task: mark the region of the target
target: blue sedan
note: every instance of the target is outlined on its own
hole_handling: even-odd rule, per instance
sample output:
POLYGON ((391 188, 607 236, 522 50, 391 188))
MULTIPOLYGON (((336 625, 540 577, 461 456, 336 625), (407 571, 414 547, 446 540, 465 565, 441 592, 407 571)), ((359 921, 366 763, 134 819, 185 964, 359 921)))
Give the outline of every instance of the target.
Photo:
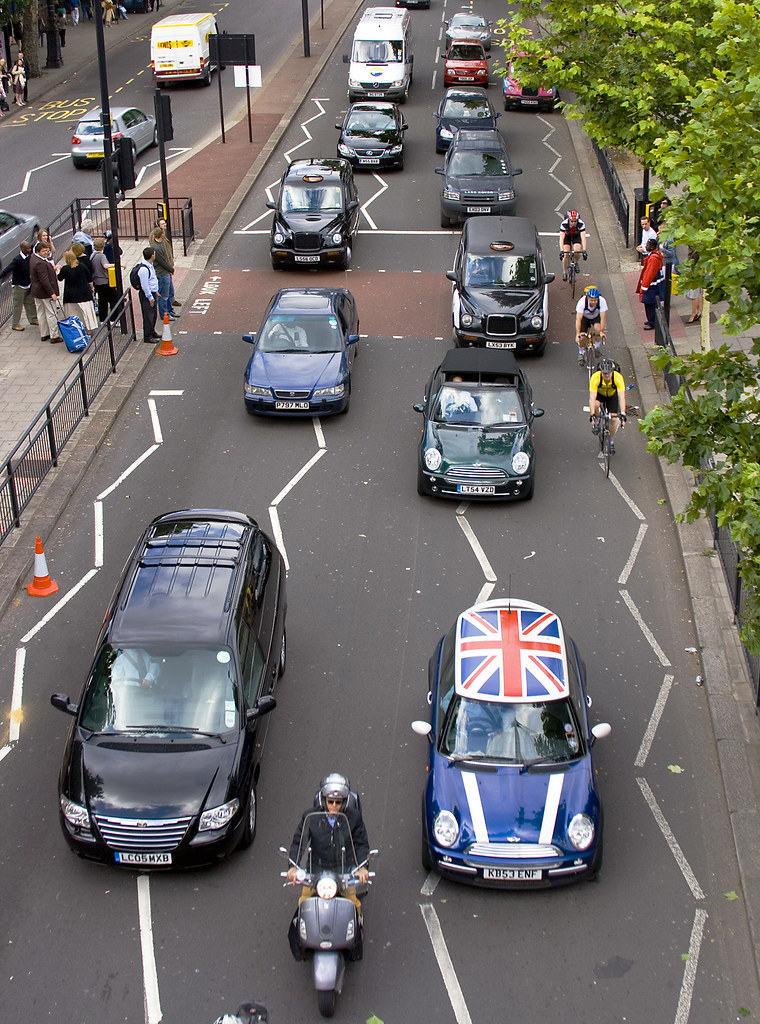
POLYGON ((595 876, 602 862, 602 812, 592 755, 595 740, 610 734, 606 722, 589 728, 584 667, 558 616, 544 607, 523 600, 501 599, 484 602, 464 611, 439 643, 429 668, 431 721, 413 722, 413 729, 430 740, 427 782, 423 798, 422 858, 424 867, 456 881, 501 888, 541 888, 595 876))
POLYGON ((352 366, 358 350, 359 322, 355 300, 348 290, 328 288, 293 288, 279 290, 270 302, 258 333, 242 335, 254 348, 245 371, 244 398, 246 409, 251 414, 301 416, 321 416, 347 412, 350 403, 352 366))

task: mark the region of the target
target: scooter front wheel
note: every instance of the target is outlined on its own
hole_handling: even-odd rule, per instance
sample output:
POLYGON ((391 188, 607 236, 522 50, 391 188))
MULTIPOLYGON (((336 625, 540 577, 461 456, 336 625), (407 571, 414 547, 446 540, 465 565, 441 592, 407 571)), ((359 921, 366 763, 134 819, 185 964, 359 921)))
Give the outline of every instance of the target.
POLYGON ((329 990, 321 990, 317 991, 318 1007, 321 1016, 329 1018, 334 1015, 336 1006, 337 994, 335 989, 329 990))

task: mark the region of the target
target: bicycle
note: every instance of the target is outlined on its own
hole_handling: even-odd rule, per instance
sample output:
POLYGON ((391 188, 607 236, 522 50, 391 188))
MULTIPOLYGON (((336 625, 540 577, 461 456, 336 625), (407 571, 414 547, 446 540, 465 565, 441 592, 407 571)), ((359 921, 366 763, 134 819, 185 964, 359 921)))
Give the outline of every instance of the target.
POLYGON ((609 478, 610 459, 615 450, 611 436, 610 423, 613 416, 621 420, 621 427, 626 423, 626 417, 616 413, 610 413, 605 406, 602 406, 601 412, 593 416, 594 426, 594 432, 598 434, 600 452, 602 459, 606 478, 609 478))
POLYGON ((578 359, 579 365, 587 369, 590 378, 595 368, 595 360, 599 358, 601 345, 606 337, 604 334, 596 335, 590 331, 580 333, 578 344, 582 346, 579 350, 579 355, 578 359))
MULTIPOLYGON (((580 269, 579 262, 584 256, 583 252, 571 251, 567 271, 567 279, 570 286, 571 294, 571 298, 575 300, 576 294, 576 280, 580 273, 580 269)), ((564 266, 565 253, 561 251, 560 256, 564 266)))

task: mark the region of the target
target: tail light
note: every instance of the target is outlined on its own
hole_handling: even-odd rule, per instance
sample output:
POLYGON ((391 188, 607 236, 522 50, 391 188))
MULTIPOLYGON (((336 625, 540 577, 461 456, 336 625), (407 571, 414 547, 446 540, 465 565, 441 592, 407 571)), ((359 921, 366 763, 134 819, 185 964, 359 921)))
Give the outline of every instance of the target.
POLYGON ((75 134, 72 138, 71 143, 73 145, 77 145, 81 144, 81 139, 76 135, 75 134))

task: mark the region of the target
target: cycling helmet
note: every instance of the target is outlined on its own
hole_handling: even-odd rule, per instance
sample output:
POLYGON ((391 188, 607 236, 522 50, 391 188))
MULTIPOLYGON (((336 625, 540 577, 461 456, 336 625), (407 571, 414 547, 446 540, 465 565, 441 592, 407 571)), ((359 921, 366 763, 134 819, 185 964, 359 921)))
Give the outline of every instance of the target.
POLYGON ((237 1010, 236 1020, 243 1024, 263 1024, 269 1020, 267 1010, 263 1005, 256 1002, 247 1002, 240 1005, 237 1010))
POLYGON ((608 359, 604 359, 599 362, 598 368, 601 373, 605 374, 614 372, 614 364, 612 360, 608 359))
POLYGON ((571 220, 576 220, 576 222, 579 218, 579 213, 575 210, 571 210, 568 214, 568 218, 571 220))
POLYGON ((241 1024, 240 1018, 236 1015, 229 1014, 225 1014, 215 1020, 214 1024, 241 1024))
POLYGON ((350 784, 347 778, 341 774, 337 773, 331 773, 324 778, 320 784, 320 794, 322 806, 326 806, 326 798, 337 799, 341 799, 341 808, 344 807, 349 795, 350 789, 350 784))
POLYGON ((594 287, 591 287, 587 289, 586 293, 589 298, 600 298, 600 292, 598 288, 594 287))

